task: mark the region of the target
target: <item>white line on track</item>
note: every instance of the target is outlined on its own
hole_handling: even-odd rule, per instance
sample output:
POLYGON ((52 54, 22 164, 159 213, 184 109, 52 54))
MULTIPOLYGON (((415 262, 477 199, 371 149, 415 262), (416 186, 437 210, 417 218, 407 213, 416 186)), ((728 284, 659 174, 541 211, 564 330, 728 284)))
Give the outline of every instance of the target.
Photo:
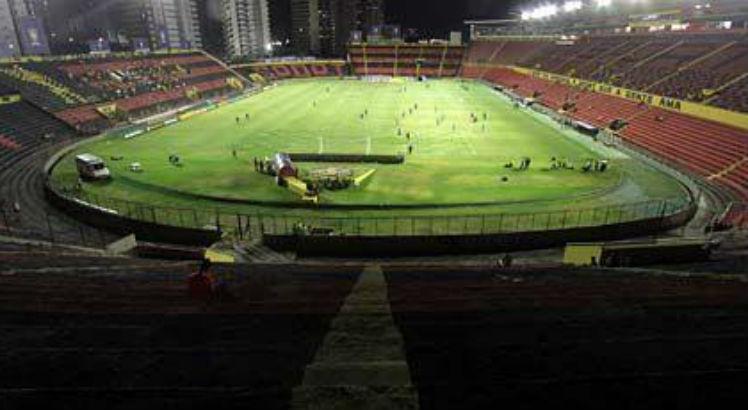
POLYGON ((319 137, 319 150, 318 154, 323 154, 324 150, 324 139, 323 137, 319 137))
POLYGON ((372 142, 371 136, 368 136, 367 139, 366 151, 366 155, 370 155, 371 152, 372 142))

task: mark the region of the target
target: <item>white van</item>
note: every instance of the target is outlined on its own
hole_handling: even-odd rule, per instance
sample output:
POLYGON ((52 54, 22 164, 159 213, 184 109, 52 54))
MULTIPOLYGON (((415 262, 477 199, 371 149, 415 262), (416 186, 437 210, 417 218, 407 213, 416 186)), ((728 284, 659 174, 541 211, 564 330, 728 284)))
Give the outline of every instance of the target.
POLYGON ((90 179, 99 180, 108 179, 111 177, 110 172, 101 158, 90 154, 82 154, 76 156, 76 163, 77 169, 81 178, 92 180, 90 179))

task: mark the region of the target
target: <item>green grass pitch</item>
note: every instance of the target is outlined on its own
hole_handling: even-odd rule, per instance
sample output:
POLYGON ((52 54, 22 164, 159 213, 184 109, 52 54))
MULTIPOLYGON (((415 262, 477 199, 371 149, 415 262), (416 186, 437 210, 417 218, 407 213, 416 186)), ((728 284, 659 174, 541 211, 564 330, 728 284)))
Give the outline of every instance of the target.
MULTIPOLYGON (((561 210, 682 197, 684 192, 677 181, 624 155, 578 137, 541 116, 513 106, 511 102, 483 83, 457 80, 370 82, 331 79, 286 82, 243 100, 132 139, 110 137, 81 147, 74 153, 89 152, 104 157, 113 173, 112 182, 83 184, 86 191, 108 197, 176 207, 219 208, 234 212, 323 213, 337 216, 469 214, 561 210), (407 152, 410 132, 413 151, 402 165, 354 165, 354 170, 378 169, 372 180, 363 187, 334 192, 325 190, 320 198, 323 204, 350 205, 420 205, 424 208, 387 210, 294 209, 215 201, 203 196, 232 199, 300 203, 298 195, 275 185, 272 178, 254 172, 252 158, 268 156, 278 152, 342 153, 354 154, 395 154, 407 152), (612 164, 609 173, 582 173, 579 168, 585 158, 608 158, 612 164), (523 172, 504 169, 503 164, 526 156, 532 159, 531 169, 523 172), (551 157, 568 158, 578 169, 557 171, 547 170, 551 157), (180 156, 184 165, 176 168, 167 159, 172 153, 180 156), (131 162, 142 163, 143 173, 132 173, 127 169, 131 162), (122 161, 109 161, 112 156, 124 156, 122 161), (479 117, 477 122, 471 121, 471 113, 479 117), (445 204, 461 206, 438 207, 445 204)), ((54 171, 54 178, 67 184, 76 180, 76 174, 71 153, 54 171)), ((301 163, 303 172, 331 165, 301 163)))

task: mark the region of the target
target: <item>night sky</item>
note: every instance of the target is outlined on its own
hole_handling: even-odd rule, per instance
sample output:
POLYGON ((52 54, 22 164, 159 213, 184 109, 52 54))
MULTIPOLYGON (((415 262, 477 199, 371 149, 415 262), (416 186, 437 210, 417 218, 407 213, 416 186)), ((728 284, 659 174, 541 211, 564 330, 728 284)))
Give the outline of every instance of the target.
POLYGON ((410 28, 417 29, 421 34, 436 37, 444 37, 450 31, 459 31, 464 29, 463 21, 467 19, 480 18, 507 18, 512 6, 522 3, 518 0, 385 0, 385 13, 387 22, 399 24, 405 29, 410 28))
MULTIPOLYGON (((463 23, 465 19, 499 19, 509 17, 509 12, 516 9, 516 5, 527 4, 531 0, 384 0, 386 24, 399 24, 403 29, 416 29, 418 36, 414 39, 433 38, 439 38, 446 39, 450 31, 464 31, 466 28, 463 23)), ((289 38, 291 31, 291 0, 269 0, 270 12, 273 23, 271 27, 273 38, 279 40, 289 38)), ((208 7, 211 16, 216 20, 220 18, 219 0, 204 0, 208 7)))

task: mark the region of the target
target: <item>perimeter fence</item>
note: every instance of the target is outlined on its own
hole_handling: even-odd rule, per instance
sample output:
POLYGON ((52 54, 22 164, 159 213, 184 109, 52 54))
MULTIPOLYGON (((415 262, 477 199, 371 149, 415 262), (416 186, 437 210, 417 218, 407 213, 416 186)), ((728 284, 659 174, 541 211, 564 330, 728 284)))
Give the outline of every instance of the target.
POLYGON ((693 206, 693 202, 686 199, 672 200, 653 200, 633 203, 584 208, 573 208, 541 212, 398 216, 393 209, 388 216, 326 216, 326 211, 299 213, 285 210, 248 213, 244 212, 232 212, 221 208, 211 209, 162 206, 99 195, 84 191, 50 185, 49 189, 58 197, 96 211, 146 223, 185 229, 214 230, 242 239, 258 238, 265 234, 280 235, 302 233, 330 234, 356 236, 426 236, 449 235, 484 235, 526 232, 536 232, 613 225, 636 221, 665 218, 679 214, 693 206))

